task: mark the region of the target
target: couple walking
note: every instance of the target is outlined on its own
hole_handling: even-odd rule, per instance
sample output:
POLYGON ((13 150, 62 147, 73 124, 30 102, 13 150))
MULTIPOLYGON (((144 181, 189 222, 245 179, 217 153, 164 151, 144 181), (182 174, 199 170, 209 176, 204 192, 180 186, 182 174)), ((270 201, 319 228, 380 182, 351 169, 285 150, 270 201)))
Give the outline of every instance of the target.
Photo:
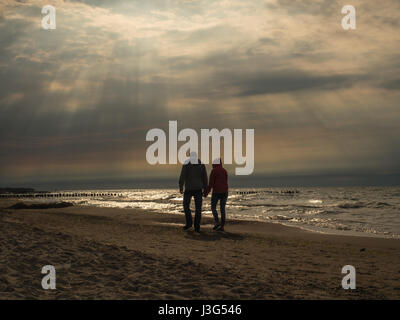
POLYGON ((208 183, 206 167, 198 158, 197 153, 191 151, 190 158, 183 164, 181 172, 179 182, 180 191, 183 195, 183 204, 186 221, 186 223, 183 229, 186 230, 192 227, 192 216, 190 206, 191 198, 194 197, 195 205, 195 213, 194 226, 195 232, 200 232, 201 215, 202 207, 202 196, 207 197, 212 188, 211 207, 215 222, 214 230, 220 231, 224 231, 225 219, 225 208, 228 196, 228 177, 227 172, 222 166, 222 162, 220 158, 215 159, 213 162, 213 168, 210 175, 209 183, 208 183), (219 219, 217 209, 218 200, 220 204, 221 219, 219 219))

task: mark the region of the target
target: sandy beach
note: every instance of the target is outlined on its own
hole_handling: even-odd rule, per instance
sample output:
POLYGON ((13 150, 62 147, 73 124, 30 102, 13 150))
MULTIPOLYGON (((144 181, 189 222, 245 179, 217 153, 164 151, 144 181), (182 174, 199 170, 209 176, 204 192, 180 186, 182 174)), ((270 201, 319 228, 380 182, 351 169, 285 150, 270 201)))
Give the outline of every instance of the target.
POLYGON ((184 216, 131 209, 100 208, 77 206, 53 209, 8 209, 17 201, 1 200, 0 205, 0 299, 400 299, 400 240, 391 239, 329 235, 321 234, 276 224, 246 221, 228 221, 224 234, 212 230, 212 220, 208 217, 202 219, 202 234, 182 230, 184 216), (55 265, 57 272, 57 290, 44 290, 41 286, 42 275, 41 270, 44 265, 55 265), (341 285, 343 275, 340 271, 344 265, 353 265, 357 272, 357 290, 344 290, 341 285))

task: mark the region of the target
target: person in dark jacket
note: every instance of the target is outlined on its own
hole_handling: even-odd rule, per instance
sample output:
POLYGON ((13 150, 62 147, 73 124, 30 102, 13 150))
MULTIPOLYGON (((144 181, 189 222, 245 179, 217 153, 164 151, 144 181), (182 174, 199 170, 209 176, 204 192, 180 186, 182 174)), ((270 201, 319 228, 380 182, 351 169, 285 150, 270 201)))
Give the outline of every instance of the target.
POLYGON ((194 197, 195 205, 195 213, 194 226, 195 232, 200 232, 201 215, 202 207, 202 196, 206 190, 207 186, 207 173, 205 165, 199 160, 196 152, 191 152, 190 157, 182 167, 179 183, 180 192, 184 194, 183 201, 186 223, 183 229, 186 230, 192 227, 192 216, 190 206, 191 198, 194 197))
POLYGON ((220 231, 224 231, 225 219, 226 214, 225 209, 226 204, 228 196, 228 176, 227 171, 223 168, 221 159, 220 158, 213 160, 213 168, 210 175, 209 184, 206 191, 204 195, 206 198, 212 188, 211 207, 215 222, 214 230, 220 231), (220 202, 221 221, 219 221, 217 209, 216 209, 218 201, 220 202))

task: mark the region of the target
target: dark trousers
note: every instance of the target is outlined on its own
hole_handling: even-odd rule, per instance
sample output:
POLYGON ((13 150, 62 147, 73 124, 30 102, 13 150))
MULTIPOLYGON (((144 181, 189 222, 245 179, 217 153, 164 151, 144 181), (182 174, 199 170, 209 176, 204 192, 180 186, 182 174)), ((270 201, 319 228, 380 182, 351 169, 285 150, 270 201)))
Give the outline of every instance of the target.
POLYGON ((183 205, 185 214, 186 222, 186 226, 192 226, 192 216, 191 212, 190 207, 191 198, 194 197, 195 205, 195 213, 194 226, 195 230, 200 230, 201 215, 202 207, 202 190, 185 190, 183 200, 183 205))
POLYGON ((225 208, 228 196, 228 193, 213 193, 211 199, 211 207, 212 211, 215 221, 216 224, 220 224, 221 226, 225 226, 225 215, 226 217, 225 208), (217 206, 218 201, 220 201, 221 222, 222 223, 219 223, 218 213, 216 208, 217 206))

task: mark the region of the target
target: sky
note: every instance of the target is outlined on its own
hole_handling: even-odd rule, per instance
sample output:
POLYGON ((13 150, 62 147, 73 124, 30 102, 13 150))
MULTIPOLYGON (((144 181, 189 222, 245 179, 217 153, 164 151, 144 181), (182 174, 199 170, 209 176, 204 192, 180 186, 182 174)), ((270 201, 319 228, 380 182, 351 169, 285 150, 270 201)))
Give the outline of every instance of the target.
MULTIPOLYGON (((147 181, 176 181, 180 171, 180 165, 149 165, 146 161, 146 150, 151 143, 144 140, 149 129, 160 128, 168 132, 168 120, 178 120, 178 130, 186 128, 255 129, 255 170, 250 177, 232 177, 236 184, 245 181, 247 185, 390 184, 400 181, 400 55, 400 2, 396 0, 375 1, 369 0, 248 0, 169 0, 139 1, 71 0, 21 1, 1 0, 0 8, 0 186, 64 185, 97 186, 139 186, 147 181), (344 30, 341 25, 343 6, 349 4, 356 8, 357 30, 344 30), (56 30, 43 30, 41 8, 49 3, 56 8, 56 30)), ((234 175, 235 165, 226 165, 229 175, 234 175)))

